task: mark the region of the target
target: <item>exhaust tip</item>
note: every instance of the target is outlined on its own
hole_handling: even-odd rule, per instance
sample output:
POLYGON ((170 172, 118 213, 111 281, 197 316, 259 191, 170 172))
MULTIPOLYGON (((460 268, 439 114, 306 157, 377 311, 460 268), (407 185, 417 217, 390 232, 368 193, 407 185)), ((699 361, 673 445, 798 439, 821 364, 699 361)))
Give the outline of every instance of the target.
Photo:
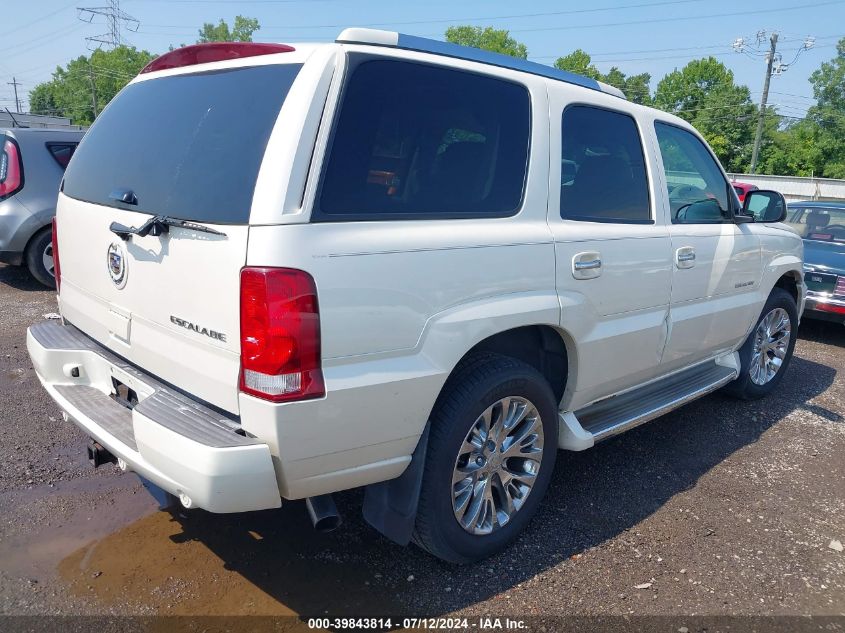
POLYGON ((321 533, 327 533, 335 530, 341 525, 342 521, 332 497, 330 494, 306 498, 306 507, 313 526, 315 530, 321 533))
POLYGON ((341 523, 341 518, 338 516, 329 516, 314 522, 314 528, 317 532, 324 533, 328 533, 337 529, 341 523))

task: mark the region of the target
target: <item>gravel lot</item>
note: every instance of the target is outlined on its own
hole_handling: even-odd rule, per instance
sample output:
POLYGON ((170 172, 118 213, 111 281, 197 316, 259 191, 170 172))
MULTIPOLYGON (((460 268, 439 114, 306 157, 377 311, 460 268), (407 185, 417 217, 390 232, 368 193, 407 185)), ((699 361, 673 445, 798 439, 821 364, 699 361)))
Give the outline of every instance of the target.
POLYGON ((84 456, 85 437, 65 421, 37 382, 25 349, 25 328, 56 309, 53 293, 42 290, 23 270, 0 266, 0 566, 0 613, 9 615, 70 614, 298 614, 310 616, 439 615, 493 616, 568 615, 845 615, 845 554, 829 546, 845 539, 845 327, 806 321, 780 395, 748 404, 716 394, 583 453, 562 453, 550 490, 537 518, 513 548, 478 566, 458 568, 442 564, 416 549, 396 547, 367 526, 360 516, 358 491, 338 495, 345 525, 335 533, 320 536, 312 530, 302 503, 288 503, 280 510, 233 516, 192 512, 182 517, 160 512, 133 475, 121 475, 111 466, 92 471, 84 456))

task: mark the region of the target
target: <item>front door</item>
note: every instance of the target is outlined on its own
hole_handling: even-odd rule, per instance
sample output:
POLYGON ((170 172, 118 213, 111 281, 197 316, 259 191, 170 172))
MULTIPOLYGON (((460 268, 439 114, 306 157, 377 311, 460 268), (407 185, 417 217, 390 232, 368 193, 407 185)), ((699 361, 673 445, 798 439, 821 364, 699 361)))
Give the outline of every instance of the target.
POLYGON ((704 143, 690 131, 658 120, 655 126, 668 192, 671 220, 669 228, 673 255, 671 314, 671 331, 663 358, 664 370, 670 371, 735 347, 745 338, 759 308, 757 295, 761 278, 761 254, 759 238, 751 230, 751 224, 735 224, 734 217, 737 203, 732 189, 715 159, 704 143))

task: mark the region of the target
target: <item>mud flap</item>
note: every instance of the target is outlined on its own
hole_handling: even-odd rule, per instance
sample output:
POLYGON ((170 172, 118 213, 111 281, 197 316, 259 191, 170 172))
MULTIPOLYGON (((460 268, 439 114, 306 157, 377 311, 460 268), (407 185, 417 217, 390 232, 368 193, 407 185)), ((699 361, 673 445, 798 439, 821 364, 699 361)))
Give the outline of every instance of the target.
POLYGON ((409 544, 414 528, 425 462, 429 430, 430 425, 426 424, 408 467, 398 478, 369 485, 365 489, 363 508, 364 519, 374 528, 389 539, 400 545, 405 546, 409 544))

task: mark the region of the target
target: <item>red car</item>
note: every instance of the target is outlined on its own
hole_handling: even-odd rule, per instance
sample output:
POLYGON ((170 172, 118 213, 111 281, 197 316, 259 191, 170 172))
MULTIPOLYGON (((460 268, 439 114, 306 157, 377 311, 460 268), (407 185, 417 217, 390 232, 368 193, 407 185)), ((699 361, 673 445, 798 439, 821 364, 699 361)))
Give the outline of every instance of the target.
POLYGON ((755 185, 748 183, 744 183, 735 181, 731 183, 738 196, 740 203, 744 203, 744 199, 746 194, 751 191, 757 190, 760 188, 755 185))

